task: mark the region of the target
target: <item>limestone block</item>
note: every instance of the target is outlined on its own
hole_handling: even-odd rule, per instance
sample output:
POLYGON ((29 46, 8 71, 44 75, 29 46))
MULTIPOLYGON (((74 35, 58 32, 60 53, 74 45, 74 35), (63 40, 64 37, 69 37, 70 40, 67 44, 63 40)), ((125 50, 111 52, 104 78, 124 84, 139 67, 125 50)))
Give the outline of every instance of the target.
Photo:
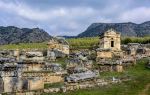
POLYGON ((53 75, 51 76, 45 76, 44 78, 44 82, 47 83, 56 83, 64 81, 64 79, 59 75, 55 75, 57 76, 53 75))
POLYGON ((116 71, 119 72, 123 72, 123 66, 121 65, 117 65, 116 67, 116 71))
POLYGON ((28 82, 28 90, 35 90, 44 89, 44 81, 41 79, 36 78, 34 79, 29 79, 28 82))
POLYGON ((112 58, 112 53, 108 51, 98 51, 97 53, 97 57, 100 58, 112 58))

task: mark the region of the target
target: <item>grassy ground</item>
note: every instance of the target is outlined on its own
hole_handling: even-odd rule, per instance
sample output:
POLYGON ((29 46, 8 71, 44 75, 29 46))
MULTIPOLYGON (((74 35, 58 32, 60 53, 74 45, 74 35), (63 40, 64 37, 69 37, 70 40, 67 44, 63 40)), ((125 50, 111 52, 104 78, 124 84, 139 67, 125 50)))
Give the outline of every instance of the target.
POLYGON ((52 84, 44 84, 44 88, 48 88, 53 87, 53 88, 62 86, 64 84, 62 83, 54 83, 52 84))
POLYGON ((57 59, 55 63, 57 63, 61 64, 63 68, 66 68, 66 63, 68 62, 66 62, 68 58, 69 57, 65 57, 63 58, 57 58, 57 59))
MULTIPOLYGON (((87 37, 85 38, 77 38, 67 39, 68 43, 69 42, 71 50, 72 49, 91 49, 98 46, 99 41, 99 37, 87 37)), ((4 45, 0 45, 0 49, 18 49, 16 48, 21 49, 26 49, 30 48, 30 49, 34 48, 39 49, 47 49, 47 42, 42 42, 44 43, 24 43, 16 44, 4 45)), ((134 43, 141 43, 145 44, 146 43, 150 43, 150 37, 122 37, 121 42, 123 43, 121 44, 134 43)))
MULTIPOLYGON (((73 92, 62 93, 52 94, 46 94, 44 93, 41 95, 150 95, 150 87, 148 86, 150 82, 150 70, 145 68, 145 66, 146 60, 141 60, 139 61, 138 61, 137 65, 133 67, 129 68, 122 73, 118 73, 114 72, 109 73, 107 72, 101 73, 101 77, 105 78, 110 77, 114 77, 112 76, 118 77, 126 75, 127 76, 131 76, 133 80, 125 82, 118 84, 114 84, 107 86, 101 87, 97 87, 89 89, 78 90, 73 92), (141 94, 142 91, 144 91, 144 94, 143 93, 141 94)), ((98 37, 93 37, 95 38, 86 38, 72 39, 68 39, 69 44, 70 42, 70 47, 73 49, 81 49, 92 48, 96 46, 94 45, 98 45, 99 39, 98 37)), ((46 49, 47 47, 47 43, 45 42, 43 43, 30 43, 22 44, 24 43, 18 44, 4 45, 0 46, 0 49, 29 49, 27 48, 46 49)), ((150 37, 147 37, 143 38, 122 38, 122 43, 135 42, 145 43, 149 42, 150 38, 150 37)), ((64 62, 65 58, 61 58, 63 59, 59 59, 58 62, 65 66, 64 62)))
POLYGON ((87 49, 88 48, 89 49, 95 47, 93 46, 98 46, 99 38, 97 37, 89 37, 85 38, 78 38, 68 39, 68 41, 70 45, 71 49, 87 49))
POLYGON ((149 85, 150 83, 150 69, 145 68, 145 64, 147 63, 147 59, 142 59, 144 60, 139 60, 137 63, 137 65, 126 70, 122 73, 118 73, 114 72, 108 73, 109 72, 101 73, 102 78, 103 77, 110 77, 114 76, 119 77, 125 75, 131 76, 131 80, 117 84, 112 84, 107 86, 101 87, 97 87, 89 89, 84 89, 71 92, 64 93, 50 94, 43 93, 42 95, 150 95, 150 87, 146 85, 149 85), (144 90, 144 94, 142 93, 144 90))
POLYGON ((47 49, 47 43, 45 42, 41 43, 26 43, 14 44, 4 45, 0 45, 0 49, 2 50, 3 49, 9 49, 7 50, 11 49, 9 50, 14 49, 47 49))

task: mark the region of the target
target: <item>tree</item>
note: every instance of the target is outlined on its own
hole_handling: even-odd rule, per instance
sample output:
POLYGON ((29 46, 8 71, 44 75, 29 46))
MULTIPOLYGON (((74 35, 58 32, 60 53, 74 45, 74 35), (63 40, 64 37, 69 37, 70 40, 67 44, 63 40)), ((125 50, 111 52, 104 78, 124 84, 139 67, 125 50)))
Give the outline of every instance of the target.
POLYGON ((129 38, 125 38, 122 43, 125 44, 131 43, 133 41, 129 38))

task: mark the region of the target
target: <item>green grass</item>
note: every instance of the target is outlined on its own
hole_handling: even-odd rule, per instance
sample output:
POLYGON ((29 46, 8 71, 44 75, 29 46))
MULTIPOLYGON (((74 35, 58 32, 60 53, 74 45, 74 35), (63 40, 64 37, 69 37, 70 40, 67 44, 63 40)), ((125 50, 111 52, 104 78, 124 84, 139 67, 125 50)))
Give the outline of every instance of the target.
MULTIPOLYGON (((97 48, 98 46, 99 41, 99 37, 87 37, 83 38, 75 38, 67 39, 68 43, 69 42, 71 50, 72 49, 90 49, 97 48)), ((16 48, 21 49, 32 49, 32 48, 36 49, 34 48, 39 49, 47 49, 47 42, 42 42, 44 43, 24 43, 16 44, 2 45, 1 44, 0 49, 18 49, 16 48)), ((122 44, 133 43, 141 43, 143 44, 150 43, 150 38, 149 36, 147 37, 122 37, 121 40, 122 44)))
POLYGON ((99 39, 99 37, 87 37, 85 38, 77 38, 67 39, 68 43, 69 42, 71 49, 84 49, 91 48, 98 45, 99 39))
MULTIPOLYGON (((99 37, 86 37, 84 38, 77 38, 67 39, 68 43, 69 42, 71 49, 90 49, 97 48, 100 40, 99 41, 99 37)), ((122 44, 133 43, 142 43, 143 44, 150 43, 150 36, 145 36, 147 37, 123 37, 121 38, 121 42, 122 44)))
POLYGON ((44 84, 44 88, 46 89, 47 88, 51 88, 60 87, 64 84, 62 83, 50 83, 48 84, 44 84))
POLYGON ((69 57, 66 57, 62 58, 57 58, 56 63, 57 63, 61 64, 63 68, 66 68, 66 62, 68 58, 69 57))
POLYGON ((150 95, 150 88, 149 86, 147 93, 145 94, 150 95))
POLYGON ((133 43, 139 43, 143 44, 150 43, 150 36, 146 36, 144 37, 124 37, 120 38, 123 40, 121 40, 122 44, 133 43))
POLYGON ((47 49, 47 43, 45 42, 41 43, 26 43, 14 44, 4 45, 0 45, 0 49, 2 50, 3 49, 9 50, 14 49, 47 49))
MULTIPOLYGON (((128 69, 122 73, 111 72, 109 73, 107 72, 101 73, 102 78, 104 76, 110 77, 114 76, 119 77, 125 75, 131 76, 131 80, 124 82, 116 84, 112 84, 105 86, 101 87, 97 87, 89 89, 85 89, 74 91, 69 92, 65 93, 54 93, 48 94, 44 93, 41 95, 139 95, 140 92, 144 89, 145 89, 146 85, 150 83, 150 69, 145 68, 145 64, 149 61, 146 59, 142 59, 144 60, 139 60, 137 63, 137 65, 128 69)), ((148 95, 150 95, 150 87, 146 93, 148 95)))

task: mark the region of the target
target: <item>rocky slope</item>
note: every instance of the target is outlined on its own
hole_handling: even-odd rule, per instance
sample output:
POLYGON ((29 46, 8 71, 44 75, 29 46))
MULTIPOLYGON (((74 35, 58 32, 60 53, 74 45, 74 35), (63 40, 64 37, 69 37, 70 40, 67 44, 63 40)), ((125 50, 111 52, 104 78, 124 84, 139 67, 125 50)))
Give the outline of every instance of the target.
POLYGON ((124 36, 131 36, 140 37, 150 35, 150 21, 145 22, 140 24, 133 23, 131 22, 125 23, 94 23, 90 25, 87 29, 88 30, 86 30, 82 33, 77 36, 78 37, 92 37, 97 36, 101 34, 107 30, 111 28, 115 29, 116 31, 121 32, 121 35, 124 36))
POLYGON ((27 43, 40 42, 47 41, 52 38, 48 33, 41 29, 37 28, 30 29, 28 28, 22 28, 22 29, 12 26, 5 27, 1 26, 0 27, 0 45, 7 44, 12 44, 23 43, 27 43))

